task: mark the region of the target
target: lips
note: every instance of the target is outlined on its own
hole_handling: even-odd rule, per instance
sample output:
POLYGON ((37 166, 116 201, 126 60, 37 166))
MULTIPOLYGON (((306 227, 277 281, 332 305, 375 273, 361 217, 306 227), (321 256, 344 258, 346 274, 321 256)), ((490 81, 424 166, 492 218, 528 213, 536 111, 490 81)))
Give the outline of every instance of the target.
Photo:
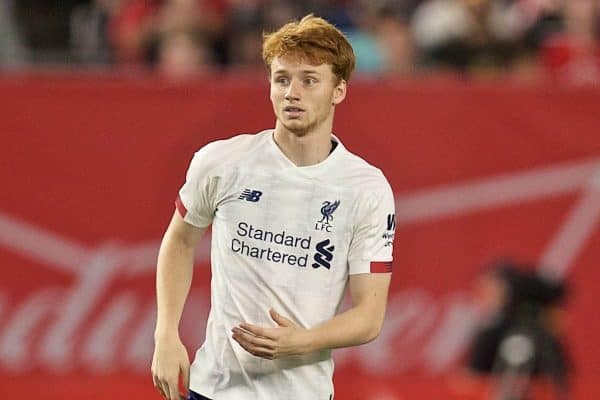
POLYGON ((285 113, 286 112, 302 112, 305 110, 301 108, 296 106, 288 106, 284 108, 285 113))
POLYGON ((302 108, 295 106, 287 106, 283 109, 283 113, 286 119, 291 119, 291 120, 304 118, 303 117, 305 110, 302 108))

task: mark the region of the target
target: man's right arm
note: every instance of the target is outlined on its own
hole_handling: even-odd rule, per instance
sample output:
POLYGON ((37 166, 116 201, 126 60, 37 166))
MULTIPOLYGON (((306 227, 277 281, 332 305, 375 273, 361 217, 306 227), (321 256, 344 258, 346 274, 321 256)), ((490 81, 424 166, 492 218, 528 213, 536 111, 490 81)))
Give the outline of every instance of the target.
POLYGON ((157 388, 166 399, 173 400, 179 399, 178 388, 179 376, 181 373, 186 391, 189 385, 189 359, 188 354, 180 339, 178 329, 183 309, 191 284, 193 272, 194 249, 204 233, 206 229, 196 227, 185 222, 176 210, 161 243, 158 259, 156 283, 157 297, 157 320, 155 332, 155 347, 152 365, 152 374, 154 383, 157 388))

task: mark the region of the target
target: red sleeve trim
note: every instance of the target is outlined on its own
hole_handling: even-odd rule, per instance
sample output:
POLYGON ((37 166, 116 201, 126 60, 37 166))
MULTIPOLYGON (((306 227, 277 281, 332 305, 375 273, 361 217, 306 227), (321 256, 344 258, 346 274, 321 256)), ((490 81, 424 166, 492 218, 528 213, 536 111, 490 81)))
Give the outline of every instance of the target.
POLYGON ((388 273, 392 272, 392 262, 390 261, 388 262, 371 262, 370 265, 370 272, 373 273, 388 273))
POLYGON ((186 218, 185 217, 187 213, 187 210, 183 203, 182 202, 180 196, 178 195, 175 201, 175 206, 179 213, 182 218, 186 218))

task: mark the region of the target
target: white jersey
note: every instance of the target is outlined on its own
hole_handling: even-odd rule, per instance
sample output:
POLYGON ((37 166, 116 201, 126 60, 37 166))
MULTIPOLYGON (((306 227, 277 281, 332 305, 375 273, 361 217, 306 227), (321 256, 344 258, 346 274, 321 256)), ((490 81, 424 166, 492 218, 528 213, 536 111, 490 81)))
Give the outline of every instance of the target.
POLYGON ((212 226, 211 271, 211 306, 204 344, 197 352, 191 368, 190 389, 214 400, 258 399, 263 400, 330 400, 333 396, 333 363, 330 350, 272 360, 268 360, 248 354, 231 336, 231 329, 243 322, 268 327, 277 326, 268 313, 271 308, 305 328, 310 328, 334 317, 342 300, 349 275, 378 272, 391 272, 392 246, 395 225, 393 193, 382 172, 346 150, 336 137, 337 146, 327 159, 316 165, 297 167, 280 151, 273 138, 273 129, 251 135, 242 135, 208 144, 194 155, 176 204, 185 221, 198 227, 212 226))

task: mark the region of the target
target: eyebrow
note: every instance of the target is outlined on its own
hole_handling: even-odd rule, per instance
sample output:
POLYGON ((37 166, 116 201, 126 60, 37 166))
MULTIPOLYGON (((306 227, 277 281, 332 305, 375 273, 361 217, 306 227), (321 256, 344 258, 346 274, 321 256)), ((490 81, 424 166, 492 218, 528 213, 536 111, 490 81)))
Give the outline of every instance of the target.
MULTIPOLYGON (((306 75, 310 74, 319 75, 319 72, 315 70, 302 70, 301 73, 308 74, 306 75)), ((284 69, 279 69, 275 71, 274 70, 274 74, 284 74, 289 72, 288 70, 284 69)))

